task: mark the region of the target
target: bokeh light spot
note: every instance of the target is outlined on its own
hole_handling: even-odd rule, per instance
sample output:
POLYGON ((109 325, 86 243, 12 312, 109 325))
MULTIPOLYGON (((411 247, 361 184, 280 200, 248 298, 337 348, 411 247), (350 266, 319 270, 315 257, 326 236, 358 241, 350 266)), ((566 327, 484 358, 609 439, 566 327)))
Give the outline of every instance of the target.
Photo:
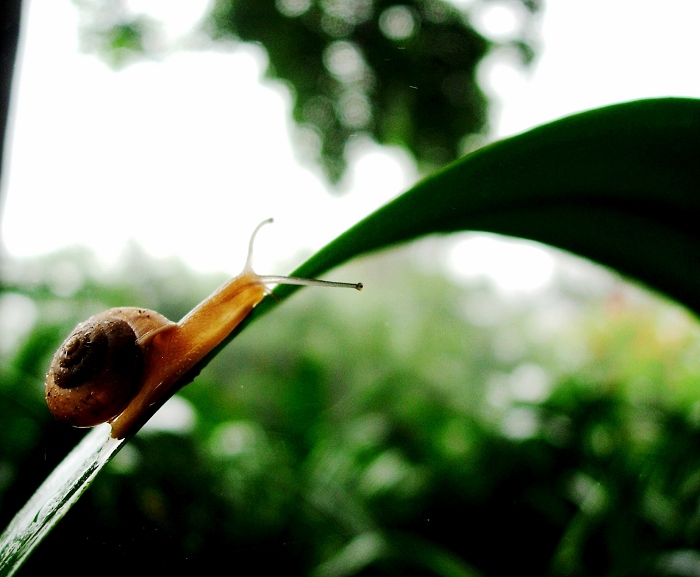
POLYGON ((381 13, 379 20, 379 25, 380 29, 385 36, 392 40, 404 40, 410 37, 414 32, 416 25, 415 19, 411 10, 405 6, 392 6, 381 13))

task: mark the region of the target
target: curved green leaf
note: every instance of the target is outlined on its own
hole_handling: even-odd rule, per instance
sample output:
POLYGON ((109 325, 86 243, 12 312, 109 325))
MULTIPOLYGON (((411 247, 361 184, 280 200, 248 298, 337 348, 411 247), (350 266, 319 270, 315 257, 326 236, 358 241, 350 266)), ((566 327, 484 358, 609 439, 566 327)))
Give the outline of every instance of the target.
MULTIPOLYGON (((630 102, 577 114, 495 143, 472 153, 423 181, 358 223, 299 267, 292 275, 314 277, 356 256, 433 233, 447 233, 463 230, 487 231, 531 239, 564 249, 602 263, 670 295, 696 312, 700 312, 700 225, 700 100, 671 98, 630 102)), ((274 291, 281 300, 296 291, 296 287, 280 286, 274 291)), ((257 317, 276 303, 266 301, 251 315, 257 317)))

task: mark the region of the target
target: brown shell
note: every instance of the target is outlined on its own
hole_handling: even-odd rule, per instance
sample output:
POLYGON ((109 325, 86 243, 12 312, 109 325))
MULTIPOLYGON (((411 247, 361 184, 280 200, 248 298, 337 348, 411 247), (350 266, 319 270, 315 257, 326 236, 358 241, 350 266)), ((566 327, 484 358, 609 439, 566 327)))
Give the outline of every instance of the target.
POLYGON ((159 314, 148 310, 127 308, 104 311, 79 324, 63 343, 54 356, 46 380, 46 399, 50 410, 57 419, 77 427, 90 427, 112 419, 121 413, 140 386, 144 369, 144 355, 138 339, 170 322, 159 314))

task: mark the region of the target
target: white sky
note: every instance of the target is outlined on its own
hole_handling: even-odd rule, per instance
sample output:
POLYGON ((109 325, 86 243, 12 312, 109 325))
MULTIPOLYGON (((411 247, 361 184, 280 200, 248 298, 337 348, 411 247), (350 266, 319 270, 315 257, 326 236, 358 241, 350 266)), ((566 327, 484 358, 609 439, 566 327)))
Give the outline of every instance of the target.
MULTIPOLYGON (((416 175, 404 152, 368 147, 356 160, 348 177, 348 192, 340 198, 329 195, 314 168, 298 166, 288 137, 290 99, 279 85, 260 83, 265 58, 253 47, 230 52, 178 52, 160 62, 139 63, 115 73, 94 57, 78 53, 77 14, 69 0, 29 0, 25 9, 25 34, 19 87, 14 96, 14 129, 6 164, 2 236, 5 251, 14 256, 30 256, 81 243, 89 245, 106 264, 115 262, 132 239, 154 256, 180 255, 195 270, 224 270, 236 274, 242 265, 249 234, 257 223, 272 215, 277 222, 262 233, 256 247, 256 267, 261 274, 283 274, 343 230, 409 186, 416 175)), ((542 43, 534 70, 522 75, 505 64, 488 62, 481 73, 498 102, 492 123, 495 136, 509 135, 570 113, 623 100, 669 95, 700 97, 700 78, 698 74, 700 3, 695 0, 548 0, 541 21, 542 43)), ((469 238, 457 242, 450 262, 471 274, 485 273, 507 285, 531 288, 551 276, 553 260, 540 250, 528 251, 494 239, 469 238)), ((170 21, 174 33, 184 28, 204 1, 132 0, 132 5, 147 6, 170 21), (173 11, 174 6, 190 6, 189 13, 173 11)), ((504 34, 518 22, 496 6, 478 20, 495 33, 504 34)))

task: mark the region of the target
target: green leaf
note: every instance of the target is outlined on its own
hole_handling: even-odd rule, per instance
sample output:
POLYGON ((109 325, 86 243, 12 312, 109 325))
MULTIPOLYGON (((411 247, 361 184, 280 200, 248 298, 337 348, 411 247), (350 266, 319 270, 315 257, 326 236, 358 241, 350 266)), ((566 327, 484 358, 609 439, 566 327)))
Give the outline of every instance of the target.
MULTIPOLYGON (((351 258, 434 233, 448 233, 465 230, 486 231, 536 240, 584 256, 615 269, 673 297, 697 313, 700 309, 700 143, 700 100, 671 98, 630 102, 577 114, 484 147, 436 173, 358 223, 295 270, 293 276, 315 277, 351 258)), ((281 286, 274 291, 281 301, 299 287, 281 286)), ((258 307, 250 317, 258 317, 276 304, 269 299, 258 307)))

